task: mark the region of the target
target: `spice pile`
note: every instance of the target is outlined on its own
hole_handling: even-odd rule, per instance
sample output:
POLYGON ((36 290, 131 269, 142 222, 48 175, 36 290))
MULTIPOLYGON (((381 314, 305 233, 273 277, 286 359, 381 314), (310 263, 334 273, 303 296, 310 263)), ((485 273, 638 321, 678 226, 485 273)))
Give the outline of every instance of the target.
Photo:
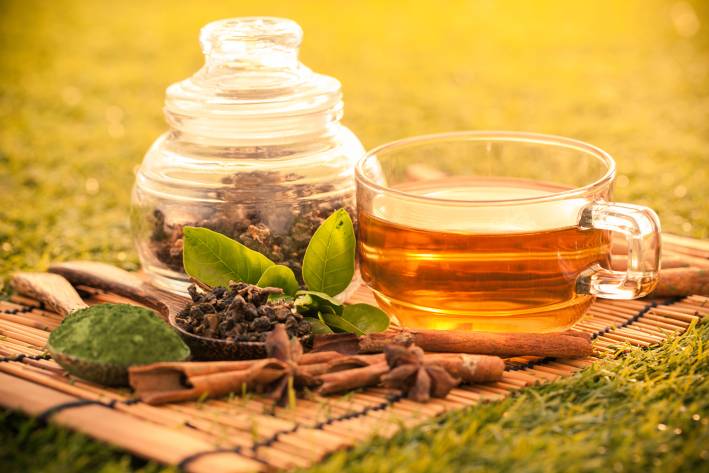
POLYGON ((65 319, 59 327, 51 332, 48 343, 52 350, 68 355, 98 363, 127 366, 164 361, 185 360, 189 355, 189 350, 176 333, 150 310, 125 304, 100 304, 88 308, 76 311, 65 319))
POLYGON ((48 339, 47 348, 54 360, 70 373, 78 377, 101 384, 112 385, 127 385, 129 367, 160 362, 182 361, 190 358, 190 350, 173 329, 161 320, 148 309, 124 304, 100 304, 71 313, 66 317, 59 327, 52 331, 48 339))
POLYGON ((231 282, 228 288, 217 287, 207 292, 201 292, 193 284, 188 290, 192 300, 176 317, 176 322, 179 327, 191 334, 230 341, 263 341, 276 324, 284 324, 287 334, 292 337, 303 337, 311 334, 311 324, 295 311, 293 302, 282 299, 269 300, 269 296, 283 294, 283 289, 270 287, 264 288, 240 282, 231 282))
POLYGON ((353 216, 350 194, 331 195, 336 189, 332 184, 312 185, 301 184, 288 185, 302 177, 292 173, 285 175, 275 172, 256 171, 236 174, 221 181, 229 186, 216 192, 216 199, 225 202, 222 206, 191 222, 174 223, 160 208, 153 211, 154 222, 151 237, 151 247, 158 260, 174 271, 183 271, 182 260, 183 239, 182 228, 186 226, 204 227, 223 234, 264 255, 274 262, 286 265, 300 278, 302 261, 311 236, 327 217, 340 208, 348 209, 353 216), (256 189, 269 197, 267 206, 243 203, 254 196, 244 196, 244 188, 252 192, 256 189), (327 200, 315 198, 319 195, 328 195, 327 200))

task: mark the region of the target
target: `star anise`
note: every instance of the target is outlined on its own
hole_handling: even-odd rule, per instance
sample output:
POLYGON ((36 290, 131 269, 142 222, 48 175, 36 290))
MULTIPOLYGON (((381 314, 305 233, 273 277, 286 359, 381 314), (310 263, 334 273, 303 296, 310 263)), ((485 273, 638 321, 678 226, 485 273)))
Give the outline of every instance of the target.
POLYGON ((443 367, 435 363, 424 361, 424 353, 422 349, 414 345, 406 347, 392 344, 385 347, 384 351, 390 371, 381 377, 382 384, 387 387, 401 390, 408 397, 419 402, 426 402, 432 397, 444 398, 452 388, 460 384, 460 379, 454 377, 443 367))
POLYGON ((322 382, 308 374, 297 365, 303 353, 302 345, 297 338, 289 339, 286 329, 284 324, 277 324, 267 336, 265 342, 268 358, 274 358, 282 362, 284 367, 283 374, 271 383, 264 391, 280 405, 286 405, 289 399, 293 399, 297 390, 316 387, 322 382))

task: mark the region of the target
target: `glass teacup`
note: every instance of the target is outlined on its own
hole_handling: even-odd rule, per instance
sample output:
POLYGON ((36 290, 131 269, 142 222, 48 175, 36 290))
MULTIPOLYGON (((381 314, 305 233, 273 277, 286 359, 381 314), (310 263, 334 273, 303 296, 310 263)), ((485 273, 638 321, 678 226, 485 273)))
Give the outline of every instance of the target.
POLYGON ((596 296, 613 299, 631 299, 647 295, 657 284, 660 252, 660 223, 655 213, 647 207, 610 202, 616 167, 611 155, 594 146, 563 137, 511 132, 456 132, 410 138, 383 145, 368 153, 356 166, 358 222, 358 245, 361 274, 382 307, 407 327, 491 331, 553 331, 566 329, 580 319, 596 296), (610 269, 612 232, 626 235, 627 271, 610 269))

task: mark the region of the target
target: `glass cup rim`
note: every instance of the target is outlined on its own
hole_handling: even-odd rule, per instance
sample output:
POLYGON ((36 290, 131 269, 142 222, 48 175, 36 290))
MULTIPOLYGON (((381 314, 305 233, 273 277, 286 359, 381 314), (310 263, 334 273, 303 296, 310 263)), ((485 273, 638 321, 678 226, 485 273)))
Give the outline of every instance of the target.
POLYGON ((591 193, 608 184, 614 179, 616 170, 616 163, 610 154, 598 147, 576 139, 555 135, 528 132, 506 131, 456 131, 440 133, 417 135, 397 140, 378 146, 365 153, 355 165, 355 176, 357 183, 365 186, 374 191, 426 203, 436 203, 450 205, 476 205, 528 204, 579 197, 591 193), (364 167, 368 159, 383 151, 390 151, 432 142, 444 142, 446 141, 491 141, 505 143, 524 143, 551 146, 577 150, 593 156, 603 162, 607 168, 606 172, 603 176, 588 184, 559 192, 554 192, 540 196, 509 199, 478 200, 472 199, 466 200, 424 196, 410 193, 379 184, 369 177, 365 171, 364 167))

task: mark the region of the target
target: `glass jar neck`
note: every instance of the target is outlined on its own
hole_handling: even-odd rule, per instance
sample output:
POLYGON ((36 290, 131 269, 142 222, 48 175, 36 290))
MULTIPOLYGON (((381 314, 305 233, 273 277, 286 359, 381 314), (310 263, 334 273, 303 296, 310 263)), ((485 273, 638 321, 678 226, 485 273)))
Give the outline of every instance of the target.
POLYGON ((298 50, 303 34, 301 28, 293 21, 278 18, 258 17, 250 17, 223 20, 210 23, 203 28, 200 35, 200 41, 208 70, 225 66, 235 70, 271 69, 280 70, 294 69, 298 67, 298 50))
POLYGON ((205 57, 205 65, 193 76, 167 88, 165 114, 168 124, 181 138, 194 143, 215 144, 230 146, 257 144, 274 140, 280 142, 329 133, 339 123, 343 108, 339 81, 333 78, 315 73, 298 61, 298 50, 302 37, 302 30, 295 22, 279 18, 254 17, 223 20, 211 23, 202 29, 200 40, 205 57))
POLYGON ((194 116, 172 114, 166 107, 165 112, 166 120, 177 140, 197 145, 234 147, 232 146, 257 146, 295 143, 327 137, 336 134, 340 126, 340 120, 342 116, 342 101, 337 108, 333 108, 323 112, 306 115, 294 115, 290 117, 281 117, 255 120, 248 117, 224 119, 205 116, 194 116))

